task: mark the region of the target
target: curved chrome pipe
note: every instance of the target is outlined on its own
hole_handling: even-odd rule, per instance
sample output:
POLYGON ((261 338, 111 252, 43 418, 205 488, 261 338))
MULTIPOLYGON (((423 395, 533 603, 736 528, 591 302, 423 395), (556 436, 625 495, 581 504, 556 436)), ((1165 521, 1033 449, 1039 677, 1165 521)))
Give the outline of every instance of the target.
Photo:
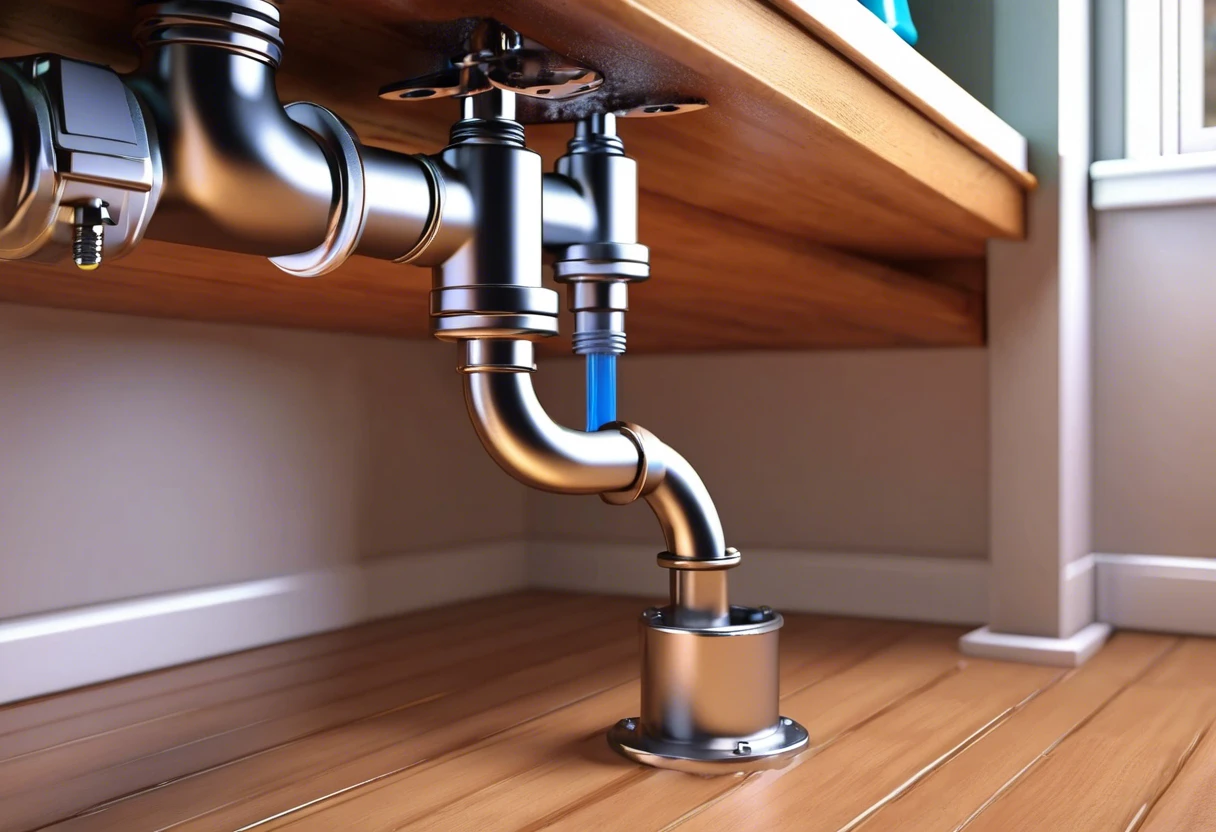
POLYGON ((537 399, 529 373, 484 367, 468 367, 465 373, 465 394, 470 417, 485 448, 502 468, 525 484, 542 490, 571 494, 626 492, 637 486, 644 473, 650 476, 641 493, 660 522, 669 554, 676 560, 708 562, 729 560, 719 516, 706 488, 691 465, 670 447, 648 434, 641 436, 641 447, 622 432, 608 429, 590 433, 569 429, 554 422, 537 399))
POLYGON ((307 130, 291 122, 277 96, 273 67, 250 57, 208 45, 175 43, 149 48, 139 73, 128 81, 153 116, 166 187, 146 235, 156 239, 267 256, 292 254, 312 249, 326 238, 334 195, 330 165, 322 148, 307 130))
POLYGON ((143 49, 140 69, 125 81, 138 95, 153 126, 166 186, 147 233, 153 238, 232 251, 276 257, 312 251, 340 233, 337 207, 348 201, 348 234, 357 253, 388 260, 419 254, 441 199, 434 169, 414 157, 362 145, 350 134, 351 158, 342 158, 332 142, 294 121, 280 101, 274 83, 282 45, 278 31, 278 7, 263 0, 160 0, 141 4, 136 35, 143 49), (357 187, 339 169, 352 165, 356 171, 357 187))

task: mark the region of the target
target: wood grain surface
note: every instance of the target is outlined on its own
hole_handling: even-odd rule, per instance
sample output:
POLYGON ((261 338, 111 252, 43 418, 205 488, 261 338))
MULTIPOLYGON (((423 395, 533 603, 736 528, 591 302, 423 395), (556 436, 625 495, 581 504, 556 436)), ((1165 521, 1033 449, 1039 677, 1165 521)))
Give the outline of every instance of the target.
POLYGON ((791 614, 782 633, 781 711, 807 725, 812 747, 784 770, 708 779, 636 766, 610 753, 602 734, 609 724, 638 710, 635 616, 645 600, 529 592, 450 606, 0 708, 0 830, 113 830, 589 830, 746 829, 923 831, 1030 830, 1179 832, 1216 829, 1216 742, 1216 640, 1120 632, 1088 665, 1072 671, 964 658, 956 651, 958 628, 791 614))
MULTIPOLYGON (((928 268, 906 268, 900 261, 980 260, 987 238, 1021 236, 1027 183, 957 139, 793 21, 762 2, 653 0, 352 0, 294 0, 283 8, 287 50, 278 85, 284 100, 312 99, 340 113, 370 143, 416 153, 441 148, 455 112, 453 102, 393 103, 375 97, 377 88, 406 74, 402 58, 414 47, 408 28, 418 21, 491 14, 596 67, 645 79, 658 90, 711 100, 706 111, 668 118, 635 120, 622 128, 628 148, 641 164, 641 237, 652 249, 653 279, 633 292, 629 344, 638 351, 982 344, 983 287, 964 287, 928 268)), ((426 338, 429 276, 424 270, 356 257, 332 274, 311 281, 289 277, 259 258, 146 241, 134 255, 91 273, 25 262, 0 265, 0 302, 426 338)), ((129 0, 12 0, 0 6, 0 57, 47 50, 133 69, 129 0)), ((550 161, 563 151, 568 125, 529 127, 529 142, 550 161)))

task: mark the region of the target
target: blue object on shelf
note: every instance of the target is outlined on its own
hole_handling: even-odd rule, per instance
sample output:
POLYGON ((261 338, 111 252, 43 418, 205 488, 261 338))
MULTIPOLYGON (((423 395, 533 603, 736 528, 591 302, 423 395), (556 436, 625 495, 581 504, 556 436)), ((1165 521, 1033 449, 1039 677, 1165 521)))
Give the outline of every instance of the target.
POLYGON ((912 20, 907 0, 859 0, 859 2, 879 18, 909 44, 915 45, 918 38, 918 32, 912 20))
POLYGON ((586 386, 587 404, 586 419, 587 431, 594 431, 606 424, 616 421, 616 353, 588 353, 586 357, 586 386))

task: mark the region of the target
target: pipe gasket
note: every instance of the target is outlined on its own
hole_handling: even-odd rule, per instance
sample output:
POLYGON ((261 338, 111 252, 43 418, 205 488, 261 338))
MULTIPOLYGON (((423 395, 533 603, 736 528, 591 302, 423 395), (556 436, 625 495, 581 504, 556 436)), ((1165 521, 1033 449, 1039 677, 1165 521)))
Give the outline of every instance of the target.
POLYGON ((366 193, 363 167, 358 139, 350 126, 328 109, 310 102, 295 102, 283 108, 290 119, 315 135, 319 140, 335 171, 334 191, 337 196, 324 242, 307 252, 269 258, 274 265, 285 272, 301 277, 319 276, 338 268, 354 251, 362 236, 366 218, 366 193))
POLYGON ((446 197, 446 185, 434 161, 424 154, 417 154, 412 157, 419 162, 430 187, 431 198, 431 210, 422 234, 414 247, 392 262, 400 264, 409 263, 421 255, 437 237, 441 227, 446 197))

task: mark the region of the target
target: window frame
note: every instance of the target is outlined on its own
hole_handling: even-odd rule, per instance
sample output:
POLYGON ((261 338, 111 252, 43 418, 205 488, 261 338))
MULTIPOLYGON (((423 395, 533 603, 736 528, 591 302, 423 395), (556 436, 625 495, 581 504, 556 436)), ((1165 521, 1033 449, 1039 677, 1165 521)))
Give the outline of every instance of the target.
POLYGON ((1216 150, 1216 126, 1204 127, 1204 0, 1125 0, 1125 156, 1129 159, 1166 156, 1216 150))

